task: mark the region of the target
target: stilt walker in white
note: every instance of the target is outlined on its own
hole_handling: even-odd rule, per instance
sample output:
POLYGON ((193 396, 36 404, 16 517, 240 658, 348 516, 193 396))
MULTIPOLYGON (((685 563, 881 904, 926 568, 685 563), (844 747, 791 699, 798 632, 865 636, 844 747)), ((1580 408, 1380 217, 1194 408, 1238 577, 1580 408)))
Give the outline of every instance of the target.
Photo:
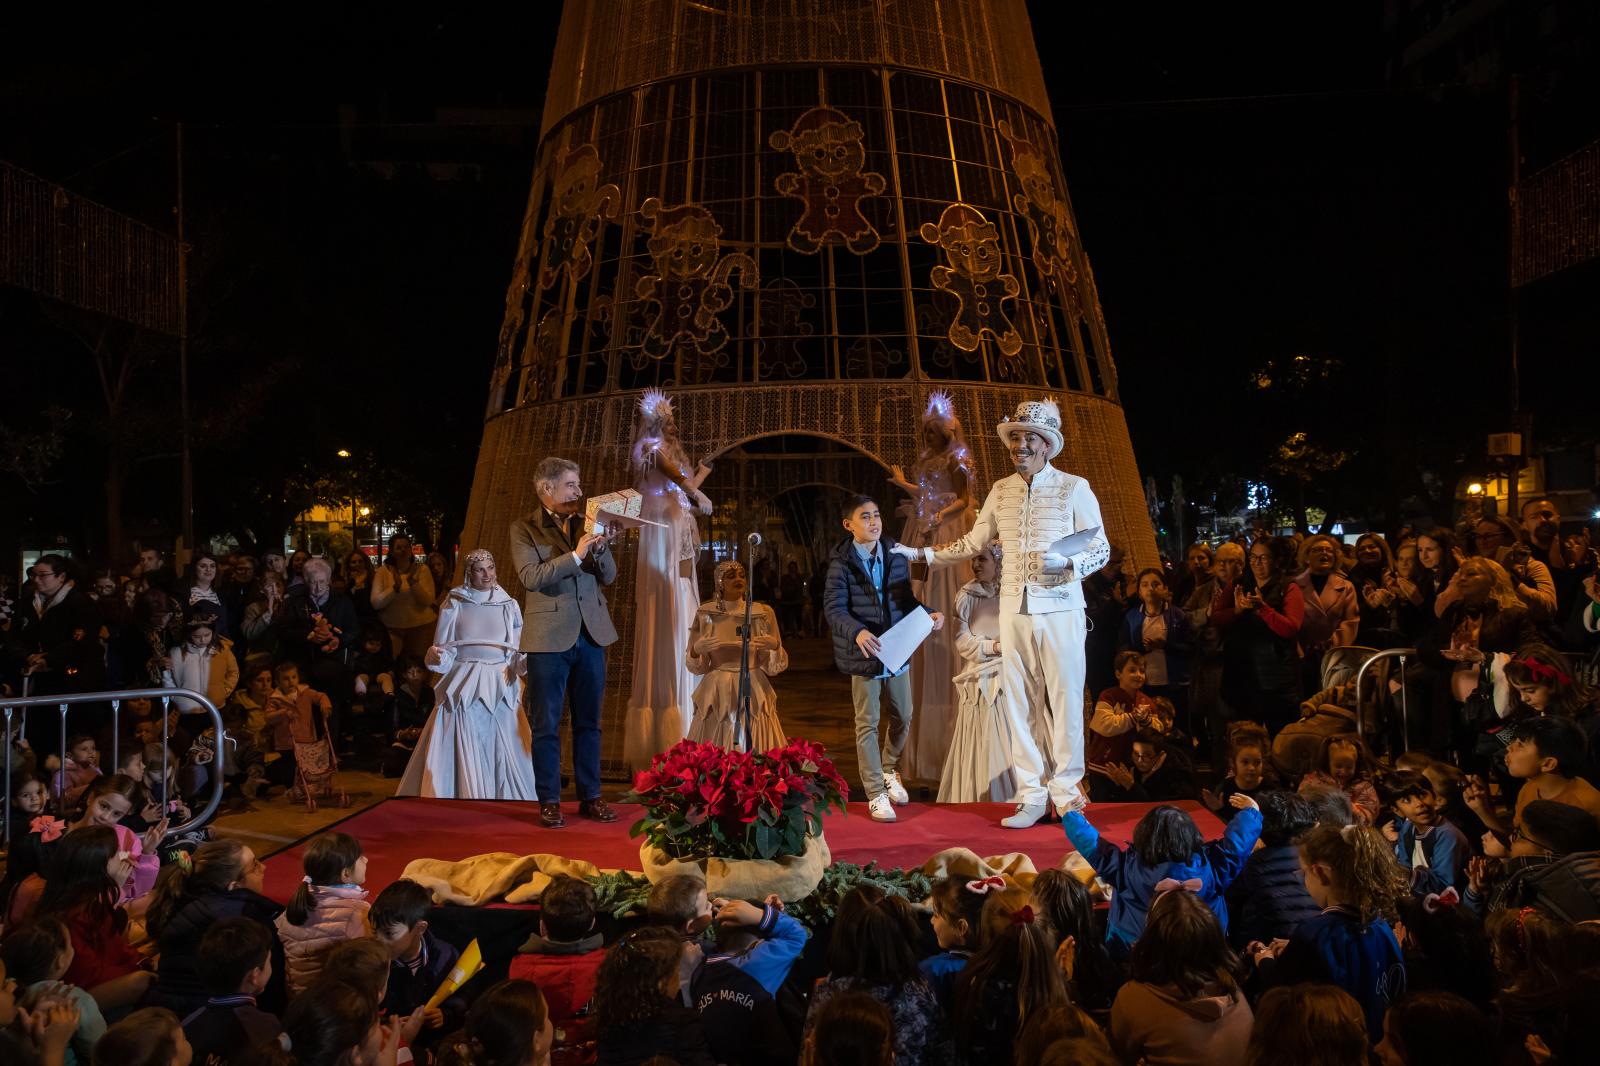
POLYGON ((1058 811, 1081 809, 1087 802, 1078 786, 1085 772, 1083 701, 1085 673, 1085 603, 1080 581, 1099 570, 1109 558, 1109 542, 1102 531, 1070 558, 1049 550, 1064 536, 1103 526, 1099 504, 1087 481, 1049 465, 1064 445, 1058 406, 1048 399, 1024 402, 996 427, 1012 458, 1015 473, 992 486, 972 529, 961 539, 939 548, 893 547, 894 552, 936 565, 972 558, 997 539, 1003 549, 1000 589, 1001 701, 1010 722, 1017 787, 1016 812, 1001 821, 1007 828, 1025 828, 1040 820, 1053 802, 1058 811))

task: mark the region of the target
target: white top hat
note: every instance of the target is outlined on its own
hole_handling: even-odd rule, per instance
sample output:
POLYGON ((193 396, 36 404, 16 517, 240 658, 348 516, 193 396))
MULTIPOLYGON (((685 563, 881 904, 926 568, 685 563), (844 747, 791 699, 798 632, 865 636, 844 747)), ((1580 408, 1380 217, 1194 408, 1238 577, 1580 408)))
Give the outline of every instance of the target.
POLYGON ((1050 451, 1046 459, 1052 459, 1062 451, 1064 443, 1061 427, 1061 416, 1056 403, 1049 399, 1024 401, 1018 405, 1014 415, 1003 417, 997 428, 997 432, 1002 441, 1009 443, 1008 434, 1016 430, 1029 430, 1037 433, 1050 443, 1050 451))

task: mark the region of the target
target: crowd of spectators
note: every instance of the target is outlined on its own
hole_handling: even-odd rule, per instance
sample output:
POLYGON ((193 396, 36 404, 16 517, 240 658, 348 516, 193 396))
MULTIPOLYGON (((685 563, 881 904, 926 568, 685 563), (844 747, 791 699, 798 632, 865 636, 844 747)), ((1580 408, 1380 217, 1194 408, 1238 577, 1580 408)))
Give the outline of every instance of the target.
MULTIPOLYGON (((1549 501, 1531 500, 1521 519, 1394 537, 1259 536, 1190 550, 1179 567, 1124 574, 1119 557, 1087 581, 1091 615, 1088 782, 1093 800, 1147 805, 1128 842, 1101 836, 1094 807, 1062 815, 1062 830, 1095 877, 1048 869, 1034 877, 948 877, 918 902, 868 883, 848 889, 827 921, 807 927, 776 900, 713 899, 693 875, 654 883, 641 917, 615 922, 588 881, 557 876, 543 892, 536 929, 509 960, 437 1003, 430 1000, 464 947, 435 931, 429 890, 402 879, 369 896, 362 842, 340 831, 321 834, 303 851, 304 879, 288 901, 263 896, 261 860, 235 839, 171 848, 146 748, 101 772, 93 728, 81 730, 8 787, 29 821, 8 854, 0 958, 0 1061, 184 1066, 191 1062, 387 1066, 391 1063, 903 1066, 1244 1063, 1414 1066, 1594 1062, 1600 1044, 1600 792, 1596 788, 1600 701, 1593 684, 1600 601, 1587 535, 1564 537, 1549 501), (1358 693, 1353 674, 1375 651, 1406 649, 1376 661, 1358 693)), ((389 731, 426 696, 406 657, 441 582, 428 568, 314 560, 197 558, 182 582, 154 556, 131 581, 108 575, 80 593, 67 559, 42 557, 7 637, 7 675, 61 691, 111 684, 177 684, 220 697, 255 733, 255 752, 211 763, 241 788, 295 757, 296 728, 320 714, 336 740, 376 709, 389 731)), ((151 735, 151 707, 134 708, 135 740, 151 735)), ((188 708, 173 706, 169 734, 188 729, 188 708)))

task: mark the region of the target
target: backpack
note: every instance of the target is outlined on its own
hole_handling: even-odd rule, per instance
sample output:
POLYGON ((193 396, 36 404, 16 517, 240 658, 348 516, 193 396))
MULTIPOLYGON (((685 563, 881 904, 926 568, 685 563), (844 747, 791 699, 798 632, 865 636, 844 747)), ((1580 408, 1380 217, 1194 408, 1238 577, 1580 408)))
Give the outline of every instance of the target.
POLYGON ((1571 923, 1600 920, 1600 850, 1570 854, 1545 866, 1531 868, 1524 872, 1517 894, 1521 898, 1507 901, 1510 906, 1534 906, 1548 916, 1571 923))

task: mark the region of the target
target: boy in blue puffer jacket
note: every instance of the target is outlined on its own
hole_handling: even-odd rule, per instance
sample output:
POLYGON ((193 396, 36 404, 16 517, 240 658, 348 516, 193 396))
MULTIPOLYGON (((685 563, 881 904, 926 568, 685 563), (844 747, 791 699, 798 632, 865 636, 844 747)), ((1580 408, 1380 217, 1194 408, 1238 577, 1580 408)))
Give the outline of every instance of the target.
POLYGON ((1148 811, 1135 828, 1131 845, 1121 850, 1104 840, 1081 812, 1070 811, 1063 815, 1063 827, 1070 842, 1114 892, 1107 924, 1107 946, 1114 958, 1125 958, 1144 927, 1149 906, 1162 892, 1176 888, 1192 891, 1216 913, 1225 933, 1228 926, 1228 909, 1223 893, 1239 873, 1258 839, 1262 822, 1260 808, 1250 796, 1236 792, 1229 801, 1238 811, 1220 839, 1206 844, 1190 815, 1178 807, 1163 804, 1148 811))

